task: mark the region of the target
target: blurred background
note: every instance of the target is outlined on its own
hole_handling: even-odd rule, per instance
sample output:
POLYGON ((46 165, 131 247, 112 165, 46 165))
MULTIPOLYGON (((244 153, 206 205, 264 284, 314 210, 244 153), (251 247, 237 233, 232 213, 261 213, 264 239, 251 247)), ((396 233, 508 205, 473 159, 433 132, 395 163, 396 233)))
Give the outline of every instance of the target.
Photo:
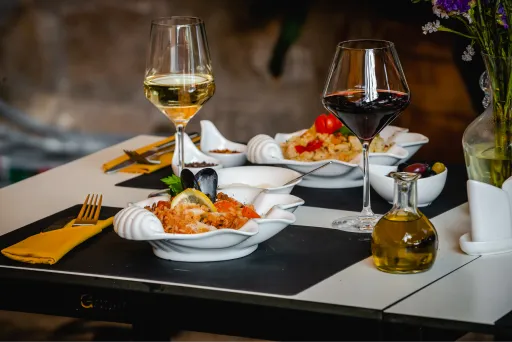
POLYGON ((480 57, 468 64, 460 58, 467 42, 447 33, 422 35, 421 25, 436 19, 428 4, 411 4, 410 0, 361 0, 355 1, 303 0, 299 1, 269 0, 88 0, 0 0, 0 186, 6 185, 120 141, 141 134, 169 135, 174 133, 173 125, 144 98, 142 84, 151 18, 174 15, 198 16, 205 20, 217 87, 216 94, 190 123, 187 132, 199 131, 200 119, 211 119, 229 139, 244 141, 259 133, 273 135, 278 132, 290 132, 310 126, 318 114, 325 112, 320 97, 335 48, 339 41, 356 38, 380 38, 395 42, 412 94, 412 103, 394 124, 427 135, 431 142, 417 154, 418 159, 437 160, 447 163, 463 163, 461 140, 464 129, 483 109, 481 105, 483 95, 477 80, 484 69, 480 57))

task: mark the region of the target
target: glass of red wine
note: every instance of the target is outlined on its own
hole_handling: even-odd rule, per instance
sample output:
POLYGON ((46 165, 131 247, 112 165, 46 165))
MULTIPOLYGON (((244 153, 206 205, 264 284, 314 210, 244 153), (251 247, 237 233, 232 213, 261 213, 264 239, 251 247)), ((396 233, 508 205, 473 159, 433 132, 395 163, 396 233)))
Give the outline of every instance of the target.
POLYGON ((333 221, 333 227, 345 231, 371 233, 375 224, 381 216, 373 213, 370 203, 369 164, 369 148, 372 141, 377 134, 394 120, 410 103, 410 91, 393 43, 388 41, 378 40, 350 40, 338 44, 325 87, 322 100, 324 107, 340 119, 342 123, 358 137, 362 144, 363 158, 363 210, 359 215, 344 217, 333 221))

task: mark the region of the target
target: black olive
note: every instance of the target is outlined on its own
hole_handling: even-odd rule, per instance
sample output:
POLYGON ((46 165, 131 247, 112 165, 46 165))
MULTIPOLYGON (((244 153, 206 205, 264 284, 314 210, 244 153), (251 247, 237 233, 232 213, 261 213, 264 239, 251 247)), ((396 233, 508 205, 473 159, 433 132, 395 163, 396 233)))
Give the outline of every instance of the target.
POLYGON ((403 170, 409 165, 406 163, 400 163, 397 168, 398 173, 399 172, 403 172, 403 170))

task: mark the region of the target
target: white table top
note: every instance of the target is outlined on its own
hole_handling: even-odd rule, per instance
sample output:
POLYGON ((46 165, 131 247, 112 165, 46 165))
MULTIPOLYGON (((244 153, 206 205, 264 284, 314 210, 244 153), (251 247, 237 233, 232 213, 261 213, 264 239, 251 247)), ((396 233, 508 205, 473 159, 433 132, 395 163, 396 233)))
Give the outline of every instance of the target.
MULTIPOLYGON (((512 253, 489 256, 483 256, 449 275, 385 311, 387 313, 442 319, 480 324, 493 325, 499 319, 512 310, 512 253)), ((460 231, 469 230, 468 212, 459 217, 466 217, 460 224, 460 231)))
MULTIPOLYGON (((134 174, 120 173, 110 175, 103 174, 101 167, 103 163, 118 156, 122 149, 133 149, 162 139, 159 137, 142 135, 75 161, 14 184, 0 190, 0 235, 16 229, 66 208, 83 202, 84 196, 88 193, 103 193, 105 206, 124 207, 127 202, 139 200, 146 197, 149 190, 119 187, 114 184, 138 176, 134 174)), ((373 265, 370 257, 347 268, 329 278, 294 296, 285 298, 378 310, 383 310, 413 293, 425 287, 460 267, 473 261, 476 257, 467 255, 460 251, 458 244, 459 236, 468 231, 467 205, 463 205, 431 219, 438 231, 440 240, 438 258, 432 270, 425 273, 414 275, 392 275, 378 271, 373 265)), ((302 206, 296 211, 297 225, 321 227, 331 229, 330 224, 332 220, 350 212, 302 206)), ((435 310, 434 303, 429 296, 421 300, 422 292, 431 290, 427 289, 412 297, 425 302, 420 305, 407 305, 408 299, 404 304, 395 306, 394 310, 402 309, 408 312, 431 306, 435 310)), ((487 261, 483 260, 471 268, 466 266, 460 270, 472 269, 487 261)), ((479 267, 489 274, 493 272, 484 265, 479 267)), ((254 293, 255 295, 279 297, 283 296, 254 293)), ((473 286, 484 286, 485 279, 473 286)), ((455 276, 441 280, 442 284, 455 276)), ((439 289, 440 285, 434 285, 432 289, 439 289)), ((213 289, 214 290, 236 292, 231 290, 213 289)), ((474 287, 469 287, 464 291, 470 291, 474 287)), ((467 282, 464 278, 459 276, 460 280, 467 282)), ((90 274, 84 276, 98 276, 90 274)), ((475 304, 482 302, 475 300, 475 304)))

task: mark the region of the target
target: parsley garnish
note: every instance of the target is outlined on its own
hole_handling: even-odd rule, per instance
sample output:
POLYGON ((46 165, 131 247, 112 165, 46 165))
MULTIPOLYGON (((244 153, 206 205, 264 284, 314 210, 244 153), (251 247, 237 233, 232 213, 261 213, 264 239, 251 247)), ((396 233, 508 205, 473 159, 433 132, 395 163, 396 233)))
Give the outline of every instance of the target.
POLYGON ((171 196, 175 196, 184 190, 183 189, 181 182, 181 178, 173 174, 173 175, 163 178, 160 180, 163 182, 170 188, 171 196))
POLYGON ((354 135, 354 133, 344 125, 336 132, 338 132, 345 136, 354 135))

